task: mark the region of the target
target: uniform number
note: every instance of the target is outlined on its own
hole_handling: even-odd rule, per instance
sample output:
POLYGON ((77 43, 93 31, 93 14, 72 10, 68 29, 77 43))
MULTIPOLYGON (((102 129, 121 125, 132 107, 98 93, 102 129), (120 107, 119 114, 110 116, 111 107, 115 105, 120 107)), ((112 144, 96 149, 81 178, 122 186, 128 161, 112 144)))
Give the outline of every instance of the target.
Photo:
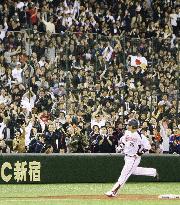
POLYGON ((130 142, 130 146, 133 147, 134 147, 134 143, 132 142, 130 142))

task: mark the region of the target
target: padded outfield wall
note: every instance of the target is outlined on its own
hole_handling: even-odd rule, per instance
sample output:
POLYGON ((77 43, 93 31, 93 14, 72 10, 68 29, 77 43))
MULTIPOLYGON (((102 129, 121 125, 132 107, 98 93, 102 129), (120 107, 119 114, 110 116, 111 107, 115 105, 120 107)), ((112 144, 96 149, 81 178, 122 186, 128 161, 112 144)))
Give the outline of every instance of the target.
MULTIPOLYGON (((118 179, 119 175, 124 163, 124 156, 117 154, 54 154, 50 155, 42 154, 1 154, 0 159, 0 183, 79 183, 83 182, 90 183, 97 183, 114 182, 118 179)), ((180 182, 180 155, 143 155, 140 165, 141 166, 158 168, 157 169, 160 175, 160 181, 165 182, 180 182)), ((150 177, 135 176, 131 176, 129 181, 135 181, 139 182, 146 181, 154 181, 154 178, 150 177)))

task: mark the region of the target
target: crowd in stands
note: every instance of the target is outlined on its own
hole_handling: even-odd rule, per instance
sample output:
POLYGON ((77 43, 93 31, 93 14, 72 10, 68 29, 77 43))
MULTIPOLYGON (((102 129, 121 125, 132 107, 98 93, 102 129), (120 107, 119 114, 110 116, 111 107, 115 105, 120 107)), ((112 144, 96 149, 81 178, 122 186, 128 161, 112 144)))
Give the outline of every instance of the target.
POLYGON ((177 0, 63 0, 0 0, 0 153, 90 153, 115 153, 120 139, 124 133, 128 120, 134 118, 139 120, 140 130, 149 140, 152 147, 149 153, 175 153, 180 154, 180 114, 179 91, 178 48, 180 20, 180 8, 177 0), (132 67, 131 56, 144 57, 147 61, 147 65, 139 64, 132 67))

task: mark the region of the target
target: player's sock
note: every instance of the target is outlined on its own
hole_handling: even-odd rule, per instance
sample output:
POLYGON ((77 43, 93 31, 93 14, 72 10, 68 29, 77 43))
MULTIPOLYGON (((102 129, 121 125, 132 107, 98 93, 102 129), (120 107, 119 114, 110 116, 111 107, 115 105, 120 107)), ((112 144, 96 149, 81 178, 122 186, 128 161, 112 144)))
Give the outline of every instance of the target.
POLYGON ((112 189, 112 191, 115 195, 116 194, 120 187, 121 187, 119 183, 120 182, 117 182, 112 189))

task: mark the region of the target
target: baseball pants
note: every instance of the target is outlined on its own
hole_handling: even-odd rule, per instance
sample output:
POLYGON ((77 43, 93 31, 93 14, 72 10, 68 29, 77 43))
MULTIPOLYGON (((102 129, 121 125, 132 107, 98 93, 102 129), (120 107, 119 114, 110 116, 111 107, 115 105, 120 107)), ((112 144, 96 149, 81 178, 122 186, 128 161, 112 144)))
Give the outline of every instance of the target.
POLYGON ((131 157, 129 156, 125 156, 124 161, 125 159, 125 163, 123 168, 121 172, 121 174, 118 180, 119 183, 121 187, 122 187, 131 175, 139 175, 150 176, 155 177, 157 173, 156 169, 152 168, 138 167, 139 164, 141 160, 141 157, 139 156, 135 156, 131 157))

